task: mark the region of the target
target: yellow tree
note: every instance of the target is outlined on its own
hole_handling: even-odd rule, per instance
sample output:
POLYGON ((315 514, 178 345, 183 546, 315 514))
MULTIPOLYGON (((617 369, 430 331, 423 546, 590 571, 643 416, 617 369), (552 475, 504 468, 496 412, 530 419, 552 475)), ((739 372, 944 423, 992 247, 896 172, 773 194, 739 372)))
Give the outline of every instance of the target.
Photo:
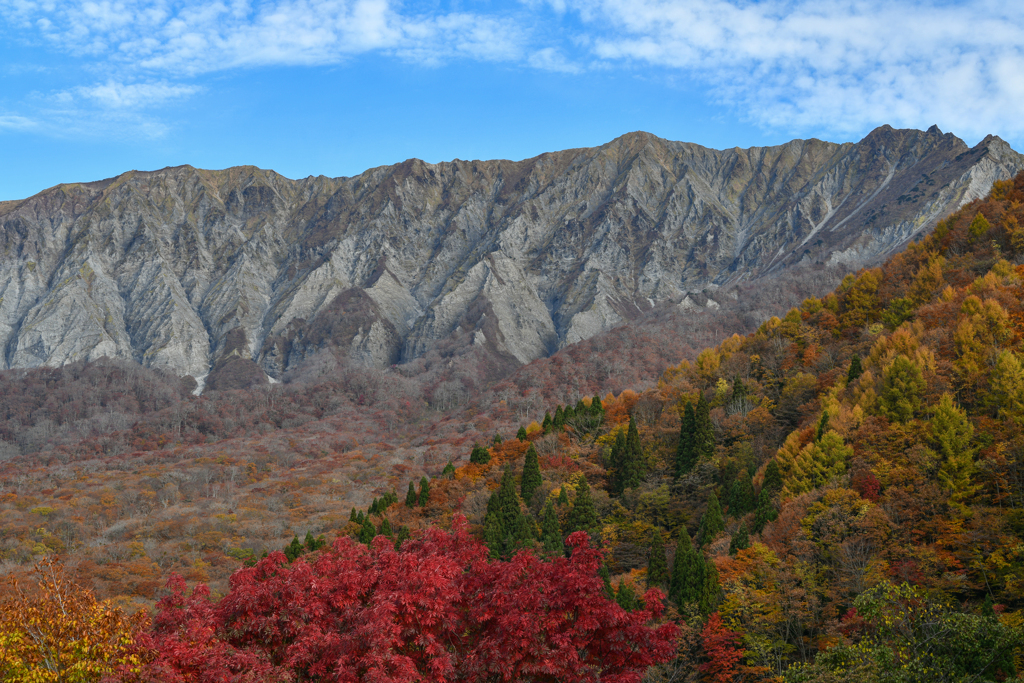
POLYGON ((144 657, 136 646, 135 637, 146 624, 147 618, 142 612, 130 617, 108 602, 96 600, 92 593, 71 581, 60 562, 48 558, 35 567, 36 585, 25 588, 14 579, 10 579, 8 592, 0 598, 0 679, 7 683, 81 683, 96 681, 117 671, 129 673, 140 671, 144 657))

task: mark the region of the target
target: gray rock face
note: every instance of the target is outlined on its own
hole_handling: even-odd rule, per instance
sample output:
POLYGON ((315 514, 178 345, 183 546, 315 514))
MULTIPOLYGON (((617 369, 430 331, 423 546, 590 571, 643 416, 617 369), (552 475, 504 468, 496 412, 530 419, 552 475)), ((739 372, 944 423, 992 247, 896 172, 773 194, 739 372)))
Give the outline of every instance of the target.
POLYGON ((128 173, 106 181, 58 186, 23 201, 0 203, 0 365, 5 368, 57 365, 74 360, 121 357, 202 379, 227 354, 254 361, 272 378, 325 346, 338 346, 374 365, 407 361, 456 332, 471 332, 468 338, 522 364, 610 328, 661 302, 706 308, 685 294, 740 280, 768 278, 789 268, 828 263, 854 268, 879 262, 944 216, 1024 168, 1024 159, 999 138, 989 137, 971 150, 957 137, 937 131, 893 130, 886 125, 856 144, 798 140, 776 147, 717 151, 633 132, 598 148, 566 150, 523 161, 457 161, 433 165, 416 160, 369 170, 354 178, 292 180, 250 166, 212 172, 186 167, 128 173), (244 348, 226 348, 232 332, 244 348))

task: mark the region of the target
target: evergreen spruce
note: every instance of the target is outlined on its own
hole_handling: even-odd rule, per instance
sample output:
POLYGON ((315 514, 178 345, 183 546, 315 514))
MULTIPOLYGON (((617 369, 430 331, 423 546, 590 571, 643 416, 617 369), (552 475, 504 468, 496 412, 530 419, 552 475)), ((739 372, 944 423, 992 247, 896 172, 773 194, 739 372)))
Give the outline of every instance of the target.
POLYGON ((367 514, 368 515, 378 514, 378 501, 375 497, 371 503, 368 509, 367 514))
POLYGON ((504 441, 499 433, 495 433, 492 443, 494 444, 492 445, 499 445, 504 441))
POLYGON ((395 541, 395 547, 394 545, 396 551, 400 550, 401 546, 404 541, 409 539, 411 535, 408 527, 402 524, 399 528, 396 534, 395 541))
POLYGON ((720 505, 717 496, 712 492, 706 509, 700 521, 697 537, 697 541, 700 546, 706 545, 713 541, 717 535, 724 531, 725 527, 720 505))
POLYGON ((557 405, 552 421, 553 426, 557 431, 561 431, 564 425, 565 421, 565 416, 561 405, 557 405))
POLYGON ((558 517, 553 504, 551 500, 548 500, 542 512, 541 519, 541 539, 545 551, 561 556, 564 552, 564 546, 562 533, 558 517))
POLYGON ((311 552, 319 550, 326 546, 327 543, 323 535, 314 538, 311 532, 308 530, 304 540, 304 545, 307 552, 311 552))
POLYGON ((288 546, 286 546, 283 552, 289 563, 294 562, 304 551, 303 545, 299 540, 296 535, 288 546))
POLYGON ((569 500, 566 487, 563 485, 560 489, 559 494, 557 500, 559 506, 566 506, 569 504, 569 500))
POLYGON ((357 512, 356 508, 352 508, 350 512, 350 521, 357 521, 357 512))
POLYGON ((604 411, 603 405, 599 396, 595 395, 592 399, 592 401, 589 409, 591 414, 596 415, 603 415, 604 411))
POLYGON ((418 502, 420 506, 425 506, 427 503, 429 498, 430 486, 429 479, 425 476, 420 479, 420 489, 418 497, 418 502))
POLYGON ((377 530, 372 523, 369 516, 366 516, 363 521, 362 525, 358 534, 358 538, 359 542, 369 546, 374 538, 377 534, 377 530))
POLYGON ((642 608, 642 602, 630 584, 622 580, 616 592, 615 599, 618 605, 627 612, 635 611, 642 608))
POLYGON ((720 590, 719 579, 717 568, 713 562, 701 556, 704 565, 702 585, 698 602, 698 607, 701 614, 705 616, 714 611, 718 603, 720 590))
POLYGON ((679 606, 695 603, 699 600, 700 588, 703 584, 703 558, 693 545, 684 527, 680 532, 673 562, 669 585, 669 599, 679 606))
POLYGON ((605 595, 608 599, 613 600, 615 599, 615 591, 611 584, 610 575, 610 571, 606 563, 602 563, 599 568, 598 575, 602 580, 605 595))
POLYGON ((520 427, 517 433, 517 439, 522 442, 527 441, 528 437, 525 427, 521 426, 520 427))
POLYGON ((847 375, 847 384, 849 385, 859 378, 863 371, 861 359, 858 354, 854 354, 851 359, 851 363, 847 375))
POLYGON ((648 587, 660 587, 664 585, 668 577, 668 573, 663 535, 660 529, 656 528, 652 532, 651 544, 649 550, 649 555, 647 573, 647 583, 648 587))
POLYGON ((484 540, 490 550, 491 556, 495 558, 508 559, 518 550, 529 544, 533 537, 532 525, 522 512, 518 495, 516 494, 514 477, 510 468, 506 468, 501 480, 498 490, 494 492, 489 500, 484 521, 484 540))
POLYGON ((820 442, 825 433, 828 431, 829 419, 829 414, 827 411, 823 411, 817 427, 815 439, 816 442, 820 442))
POLYGON ((524 463, 521 481, 521 494, 523 501, 528 504, 537 488, 541 486, 542 480, 541 473, 539 465, 538 454, 533 444, 531 443, 525 455, 524 463))
POLYGON ((635 420, 631 417, 628 429, 624 435, 620 430, 612 450, 611 461, 612 473, 612 494, 621 495, 626 489, 638 487, 644 474, 644 459, 635 420))
POLYGON ((577 489, 574 503, 567 519, 567 529, 568 533, 579 531, 591 532, 597 525, 597 513, 588 482, 585 477, 581 477, 577 489))
POLYGON ((729 551, 729 555, 735 555, 738 550, 746 549, 750 547, 749 533, 745 523, 741 523, 739 528, 736 533, 732 537, 730 542, 729 551))
POLYGON ((754 491, 752 480, 749 470, 744 468, 734 482, 731 488, 729 498, 729 514, 733 517, 740 517, 755 509, 757 501, 754 491))
POLYGON ((748 395, 748 389, 742 381, 740 377, 737 374, 734 378, 732 390, 732 400, 737 401, 743 399, 748 395))
POLYGON ((487 448, 481 447, 478 443, 474 443, 470 457, 470 462, 474 464, 487 464, 490 460, 490 454, 487 448))
POLYGON ((576 410, 571 405, 567 405, 563 412, 563 425, 568 423, 576 417, 576 410))
POLYGON ((408 490, 405 502, 405 505, 410 508, 416 506, 418 498, 415 489, 414 483, 410 480, 408 490))
POLYGON ((442 477, 449 479, 453 479, 455 472, 455 468, 450 460, 446 465, 442 472, 442 477))
POLYGON ((758 500, 758 505, 755 514, 753 526, 753 531, 759 534, 767 523, 775 520, 778 514, 772 499, 772 494, 767 487, 763 487, 758 500))
POLYGON ((688 400, 683 412, 679 443, 677 448, 676 465, 676 477, 681 476, 690 472, 697 461, 695 446, 696 419, 693 405, 688 400))
POLYGON ((379 531, 380 534, 390 538, 393 536, 393 529, 389 520, 385 517, 382 521, 379 531))
POLYGON ((553 426, 552 418, 550 412, 546 412, 541 426, 544 434, 546 434, 550 432, 553 426))
POLYGON ((358 511, 356 520, 359 525, 362 525, 365 519, 368 515, 363 516, 365 515, 361 512, 363 511, 358 511))
POLYGON ((781 492, 783 485, 782 475, 777 461, 773 458, 767 465, 762 486, 762 490, 767 490, 771 496, 781 492))
POLYGON ((694 456, 697 461, 708 461, 715 455, 715 439, 713 426, 710 419, 710 405, 701 393, 701 395, 695 408, 694 449, 694 456))

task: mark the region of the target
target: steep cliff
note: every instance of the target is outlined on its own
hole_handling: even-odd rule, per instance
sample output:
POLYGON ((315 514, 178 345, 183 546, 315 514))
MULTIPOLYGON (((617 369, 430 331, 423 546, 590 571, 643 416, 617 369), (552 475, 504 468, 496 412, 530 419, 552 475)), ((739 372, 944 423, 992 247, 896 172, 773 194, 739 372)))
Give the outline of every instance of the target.
POLYGON ((434 165, 414 159, 347 178, 288 179, 250 166, 210 172, 186 166, 151 172, 132 171, 105 181, 57 186, 28 199, 0 204, 0 344, 3 368, 59 365, 71 360, 119 357, 203 379, 217 362, 255 361, 272 379, 326 345, 336 345, 376 366, 404 362, 458 331, 512 363, 528 362, 625 321, 661 302, 695 305, 687 293, 733 282, 768 278, 793 268, 837 264, 852 268, 881 261, 951 211, 1024 168, 1024 158, 993 136, 970 148, 952 134, 893 129, 885 125, 856 144, 798 140, 774 147, 717 151, 634 132, 597 148, 566 150, 522 161, 456 161, 434 165))

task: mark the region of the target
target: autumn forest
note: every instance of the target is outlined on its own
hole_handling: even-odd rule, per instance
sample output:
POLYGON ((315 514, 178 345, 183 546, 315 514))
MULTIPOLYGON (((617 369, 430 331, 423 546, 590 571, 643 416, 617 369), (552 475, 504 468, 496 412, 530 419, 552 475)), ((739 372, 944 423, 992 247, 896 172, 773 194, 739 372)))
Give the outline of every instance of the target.
POLYGON ((934 230, 879 267, 852 273, 814 272, 770 295, 751 287, 731 289, 736 307, 686 316, 662 310, 507 373, 470 345, 435 349, 410 365, 376 371, 326 349, 278 384, 193 394, 194 381, 114 360, 0 373, 0 676, 5 681, 460 681, 750 682, 759 681, 1014 681, 1024 673, 1024 184, 1024 173, 938 223, 934 230))

